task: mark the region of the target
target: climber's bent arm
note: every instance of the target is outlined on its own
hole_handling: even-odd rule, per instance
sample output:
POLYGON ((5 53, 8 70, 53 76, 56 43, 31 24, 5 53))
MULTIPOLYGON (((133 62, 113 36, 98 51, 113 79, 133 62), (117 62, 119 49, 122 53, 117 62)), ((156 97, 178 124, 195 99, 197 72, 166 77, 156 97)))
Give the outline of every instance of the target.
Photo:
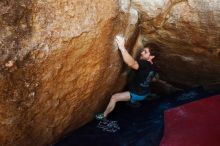
POLYGON ((136 70, 139 68, 139 65, 137 61, 129 54, 127 50, 123 47, 123 48, 120 49, 124 62, 130 67, 136 70))

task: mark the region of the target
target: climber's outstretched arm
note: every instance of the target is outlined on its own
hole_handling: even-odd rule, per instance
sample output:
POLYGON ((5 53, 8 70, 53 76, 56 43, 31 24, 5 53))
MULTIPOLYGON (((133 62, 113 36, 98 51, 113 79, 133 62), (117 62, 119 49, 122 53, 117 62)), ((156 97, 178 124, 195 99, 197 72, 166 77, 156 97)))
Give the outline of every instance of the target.
POLYGON ((125 48, 125 42, 124 38, 120 36, 116 36, 116 41, 118 45, 119 50, 120 50, 124 61, 128 66, 136 70, 139 68, 139 64, 138 63, 128 52, 125 48))

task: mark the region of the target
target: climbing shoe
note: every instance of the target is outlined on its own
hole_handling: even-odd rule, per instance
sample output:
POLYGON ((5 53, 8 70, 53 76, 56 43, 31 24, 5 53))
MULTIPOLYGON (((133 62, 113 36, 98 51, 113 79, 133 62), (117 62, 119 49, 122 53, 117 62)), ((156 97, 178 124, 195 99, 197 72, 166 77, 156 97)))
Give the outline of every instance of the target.
POLYGON ((95 116, 97 120, 105 120, 107 118, 104 117, 104 113, 100 113, 95 116))

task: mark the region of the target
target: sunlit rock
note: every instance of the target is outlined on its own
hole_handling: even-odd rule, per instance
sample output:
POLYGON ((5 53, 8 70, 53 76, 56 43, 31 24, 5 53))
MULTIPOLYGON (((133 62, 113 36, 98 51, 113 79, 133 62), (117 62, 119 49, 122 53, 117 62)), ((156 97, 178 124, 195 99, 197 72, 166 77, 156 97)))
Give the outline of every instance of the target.
POLYGON ((153 42, 158 43, 161 47, 161 55, 159 64, 160 64, 161 77, 168 81, 188 86, 195 86, 202 85, 206 87, 218 87, 220 84, 220 47, 220 1, 199 0, 191 0, 187 1, 183 0, 157 0, 153 1, 149 0, 134 0, 131 6, 139 12, 140 16, 140 20, 141 34, 143 35, 146 42, 153 42))
MULTIPOLYGON (((132 35, 135 31, 136 24, 138 19, 136 10, 131 10, 127 7, 127 11, 123 11, 125 5, 113 0, 64 0, 60 1, 42 0, 33 1, 27 0, 18 1, 0 1, 0 22, 1 26, 0 43, 0 96, 0 145, 9 146, 35 146, 49 145, 65 134, 83 125, 95 117, 93 116, 102 110, 108 102, 110 96, 117 91, 121 90, 125 83, 127 74, 123 70, 123 62, 116 45, 114 43, 114 39, 117 34, 123 34, 129 40, 132 35)), ((133 48, 129 44, 128 48, 133 48)))
MULTIPOLYGON (((92 119, 97 112, 103 110, 112 94, 122 89, 126 81, 127 73, 120 54, 114 41, 117 34, 125 36, 127 49, 135 56, 143 43, 154 42, 161 46, 161 55, 158 62, 161 79, 167 80, 162 84, 171 83, 176 83, 188 86, 204 85, 206 87, 219 87, 220 79, 220 1, 198 0, 117 0, 64 0, 60 1, 42 0, 19 0, 0 1, 0 22, 1 26, 0 45, 0 144, 8 146, 14 145, 19 146, 49 145, 67 133, 83 125, 92 119)), ((167 86, 162 91, 166 94, 172 90, 177 89, 167 86)))

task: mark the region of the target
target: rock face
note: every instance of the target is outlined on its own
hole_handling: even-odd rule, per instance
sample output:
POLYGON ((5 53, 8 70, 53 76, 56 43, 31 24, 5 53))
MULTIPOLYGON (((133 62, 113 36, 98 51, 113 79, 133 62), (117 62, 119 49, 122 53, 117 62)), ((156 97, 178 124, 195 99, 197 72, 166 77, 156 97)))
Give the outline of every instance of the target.
POLYGON ((136 40, 128 37, 133 35, 138 18, 133 11, 132 16, 130 13, 128 1, 124 3, 113 0, 60 0, 56 1, 46 0, 24 0, 20 1, 12 0, 0 1, 0 22, 1 26, 0 45, 0 51, 1 55, 0 62, 0 141, 0 145, 9 146, 15 145, 18 146, 37 146, 48 145, 54 142, 63 135, 81 126, 93 118, 96 113, 103 109, 109 99, 110 95, 122 88, 126 80, 126 73, 123 73, 123 62, 114 42, 115 35, 119 33, 127 33, 127 39, 136 40))
POLYGON ((198 85, 217 86, 220 82, 220 30, 220 1, 196 0, 183 1, 179 0, 109 0, 59 0, 55 1, 47 0, 6 0, 0 2, 0 55, 0 144, 6 146, 41 146, 53 143, 63 135, 81 126, 93 118, 95 114, 104 108, 108 101, 111 94, 121 89, 125 83, 127 75, 120 55, 114 42, 115 34, 124 34, 127 41, 126 47, 134 54, 141 45, 141 41, 158 43, 161 47, 161 55, 159 61, 161 76, 165 80, 190 86, 198 85), (131 49, 135 43, 135 50, 131 49))
POLYGON ((220 1, 216 0, 212 1, 206 0, 156 0, 132 0, 132 7, 140 13, 140 25, 142 32, 142 34, 146 42, 155 42, 161 45, 161 55, 159 64, 160 64, 161 77, 168 81, 182 84, 189 86, 203 85, 207 87, 219 87, 220 83, 220 1))

